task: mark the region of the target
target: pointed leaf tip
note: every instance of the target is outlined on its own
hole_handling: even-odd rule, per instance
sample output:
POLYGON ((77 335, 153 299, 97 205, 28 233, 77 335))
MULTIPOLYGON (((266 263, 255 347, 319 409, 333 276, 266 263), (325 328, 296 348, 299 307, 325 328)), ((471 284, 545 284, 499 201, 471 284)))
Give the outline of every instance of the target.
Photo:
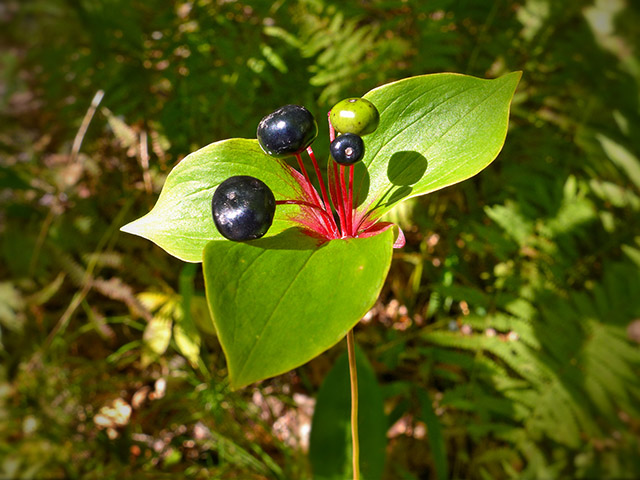
MULTIPOLYGON (((286 163, 265 154, 256 140, 235 138, 213 143, 189 155, 175 166, 167 178, 157 203, 149 213, 122 227, 121 231, 137 235, 152 241, 172 255, 184 261, 197 263, 201 262, 205 245, 211 240, 224 240, 214 225, 211 213, 211 201, 214 191, 221 182, 234 175, 249 175, 258 178, 267 184, 277 198, 298 198, 300 188, 286 163)), ((292 225, 289 215, 298 207, 286 205, 277 207, 275 220, 266 236, 276 235, 292 225)))
POLYGON ((372 218, 378 218, 402 200, 431 192, 462 181, 475 175, 491 163, 502 149, 506 137, 511 100, 523 72, 513 72, 495 79, 487 80, 459 74, 445 73, 411 77, 376 88, 363 96, 376 105, 380 113, 380 124, 375 132, 365 137, 366 154, 362 164, 367 167, 356 171, 355 188, 360 208, 374 211, 372 218))

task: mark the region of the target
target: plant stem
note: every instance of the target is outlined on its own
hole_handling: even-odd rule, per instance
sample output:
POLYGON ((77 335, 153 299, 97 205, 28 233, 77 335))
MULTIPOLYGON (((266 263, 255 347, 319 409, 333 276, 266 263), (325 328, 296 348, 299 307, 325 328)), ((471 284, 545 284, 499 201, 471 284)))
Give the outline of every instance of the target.
MULTIPOLYGON (((326 213, 330 214, 331 208, 327 191, 325 184, 313 151, 310 145, 307 149, 307 152, 312 161, 318 179, 322 194, 323 204, 324 209, 326 213)), ((338 232, 338 227, 332 215, 330 215, 331 223, 331 228, 336 235, 338 232)))
MULTIPOLYGON (((326 212, 326 207, 323 207, 323 203, 311 181, 303 162, 301 156, 298 152, 295 156, 301 171, 307 183, 307 185, 311 193, 313 200, 320 210, 325 210, 326 212)), ((333 218, 329 215, 330 223, 324 225, 329 233, 332 229, 333 218)), ((318 178, 321 180, 321 177, 318 178)), ((314 163, 314 167, 316 166, 314 163)))
POLYGON ((310 191, 312 192, 313 199, 315 200, 317 205, 320 207, 322 206, 320 199, 312 183, 305 167, 302 159, 299 153, 295 154, 299 167, 306 181, 310 191))
POLYGON ((318 179, 322 194, 323 204, 323 208, 326 210, 329 206, 328 196, 322 175, 319 168, 315 155, 311 147, 307 147, 307 153, 312 161, 316 175, 318 179))
MULTIPOLYGON (((334 160, 332 165, 335 192, 334 205, 337 211, 340 222, 340 228, 342 236, 348 236, 349 232, 347 220, 346 201, 346 189, 344 177, 344 166, 337 167, 339 166, 334 160)), ((329 139, 332 143, 337 135, 330 119, 331 112, 329 111, 327 115, 329 128, 329 139)))
POLYGON ((343 198, 341 187, 340 175, 339 168, 337 162, 333 161, 332 160, 336 197, 334 200, 334 205, 338 213, 340 223, 340 227, 342 236, 346 236, 348 234, 347 229, 345 212, 343 198))
POLYGON ((344 234, 348 236, 351 234, 351 225, 349 224, 348 197, 345 176, 345 168, 344 164, 339 166, 340 176, 340 200, 339 200, 342 205, 342 212, 344 219, 345 228, 343 231, 344 234))
POLYGON ((353 480, 360 480, 359 457, 358 417, 358 389, 357 374, 355 352, 355 342, 353 329, 347 333, 347 342, 351 390, 351 421, 352 443, 353 480))
POLYGON ((330 142, 334 142, 333 141, 335 138, 335 130, 332 124, 330 119, 331 111, 329 111, 327 115, 328 119, 329 131, 329 138, 330 142))
POLYGON ((354 165, 349 165, 349 179, 348 196, 349 194, 348 201, 348 223, 350 227, 350 231, 349 232, 350 236, 355 236, 357 230, 353 224, 354 217, 353 198, 354 169, 354 165))
POLYGON ((305 206, 313 209, 317 211, 325 217, 329 222, 333 222, 332 216, 326 210, 319 206, 305 201, 297 200, 277 200, 275 205, 296 205, 305 206))

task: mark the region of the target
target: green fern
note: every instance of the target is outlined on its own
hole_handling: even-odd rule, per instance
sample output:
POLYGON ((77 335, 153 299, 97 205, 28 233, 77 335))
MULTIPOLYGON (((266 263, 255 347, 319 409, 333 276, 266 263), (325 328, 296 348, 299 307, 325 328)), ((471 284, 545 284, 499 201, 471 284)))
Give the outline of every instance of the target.
MULTIPOLYGON (((630 427, 620 420, 620 415, 636 418, 640 415, 640 391, 636 372, 640 365, 640 351, 627 340, 626 325, 640 314, 640 305, 619 292, 640 291, 640 274, 636 268, 614 263, 606 271, 602 283, 589 292, 572 291, 567 298, 562 294, 546 291, 540 294, 533 317, 525 319, 503 313, 465 317, 463 321, 474 329, 471 334, 447 331, 435 331, 423 334, 423 338, 429 345, 425 353, 435 360, 434 374, 446 381, 452 381, 451 376, 441 375, 442 371, 457 371, 457 377, 466 376, 467 383, 458 383, 446 391, 442 403, 447 408, 457 411, 467 411, 479 420, 469 427, 469 432, 478 439, 490 434, 505 441, 512 442, 525 458, 529 440, 547 440, 568 452, 582 451, 612 436, 615 432, 630 427), (464 355, 455 351, 468 351, 475 356, 464 355), (526 432, 525 438, 519 435, 521 428, 526 432)), ((551 462, 551 451, 544 451, 543 455, 551 462)), ((637 446, 637 440, 627 447, 637 446)))
POLYGON ((322 88, 318 103, 325 104, 333 104, 348 95, 356 95, 381 83, 385 79, 381 76, 384 71, 387 77, 394 61, 398 61, 407 52, 408 44, 403 38, 384 36, 380 25, 371 21, 371 17, 365 20, 366 11, 356 15, 346 13, 335 6, 316 5, 307 7, 308 11, 301 10, 299 46, 302 57, 312 59, 313 64, 308 67, 311 74, 310 82, 312 86, 322 88))

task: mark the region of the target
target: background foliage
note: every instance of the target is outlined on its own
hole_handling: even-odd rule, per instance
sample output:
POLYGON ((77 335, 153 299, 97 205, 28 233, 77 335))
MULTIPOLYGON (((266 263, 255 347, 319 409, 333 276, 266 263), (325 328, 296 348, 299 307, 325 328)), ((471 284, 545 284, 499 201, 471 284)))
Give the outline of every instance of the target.
MULTIPOLYGON (((407 234, 407 247, 397 252, 381 299, 355 332, 380 381, 389 430, 385 478, 635 478, 639 475, 640 251, 640 63, 638 59, 640 11, 632 1, 464 0, 339 2, 327 0, 252 2, 196 0, 192 2, 97 0, 9 0, 0 6, 0 159, 0 439, 0 476, 22 478, 108 478, 182 473, 193 478, 310 478, 306 441, 313 400, 342 347, 335 348, 298 370, 238 393, 229 392, 223 358, 204 305, 202 275, 143 240, 117 232, 121 225, 149 211, 170 168, 190 151, 225 137, 252 137, 260 117, 286 103, 304 103, 320 120, 336 100, 361 94, 382 83, 417 74, 450 71, 490 78, 523 69, 506 146, 494 164, 474 179, 405 204, 392 215, 407 234)), ((326 142, 316 142, 318 157, 326 157, 326 142)))

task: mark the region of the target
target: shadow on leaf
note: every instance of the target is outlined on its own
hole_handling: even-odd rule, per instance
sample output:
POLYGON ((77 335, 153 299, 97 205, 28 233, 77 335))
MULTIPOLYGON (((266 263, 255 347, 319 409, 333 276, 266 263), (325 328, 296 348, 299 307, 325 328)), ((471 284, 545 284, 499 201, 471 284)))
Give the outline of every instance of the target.
POLYGON ((281 232, 273 236, 265 237, 246 243, 257 248, 268 250, 316 250, 324 241, 306 234, 302 228, 292 227, 281 232))
POLYGON ((387 177, 392 184, 400 186, 411 186, 421 180, 427 168, 428 164, 427 159, 420 153, 413 151, 401 151, 393 154, 389 161, 387 169, 387 177))
POLYGON ((369 173, 367 168, 363 162, 357 162, 354 167, 354 192, 355 190, 354 202, 356 206, 360 206, 368 196, 370 185, 370 178, 369 173))
POLYGON ((421 154, 414 151, 401 151, 393 154, 390 159, 387 168, 387 177, 390 181, 391 185, 377 202, 373 210, 383 207, 385 208, 394 205, 413 192, 413 186, 423 178, 428 166, 428 160, 421 154))

